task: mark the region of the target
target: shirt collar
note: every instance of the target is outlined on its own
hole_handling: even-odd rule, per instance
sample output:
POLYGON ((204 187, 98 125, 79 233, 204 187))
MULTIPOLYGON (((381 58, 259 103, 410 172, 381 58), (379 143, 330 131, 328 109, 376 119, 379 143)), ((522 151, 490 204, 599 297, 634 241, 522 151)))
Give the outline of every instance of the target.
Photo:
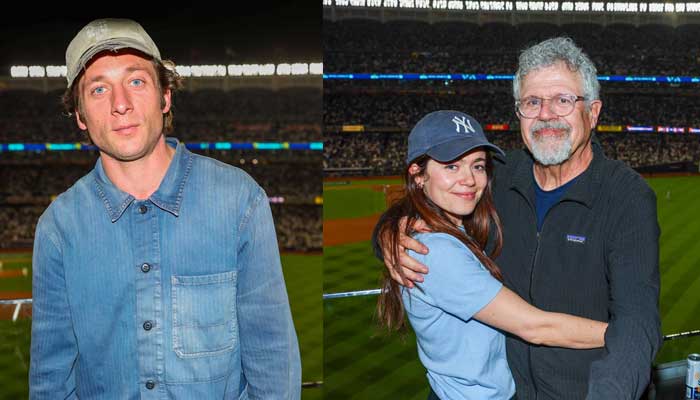
MULTIPOLYGON (((176 149, 167 171, 157 190, 148 198, 153 204, 177 217, 179 214, 184 188, 191 169, 193 160, 192 153, 187 150, 184 144, 173 138, 166 138, 166 144, 176 149)), ((116 222, 123 214, 126 209, 134 202, 135 198, 131 195, 118 189, 109 179, 102 166, 101 159, 98 158, 94 171, 94 180, 97 193, 103 202, 112 222, 116 222)))
MULTIPOLYGON (((568 188, 562 197, 560 201, 569 200, 579 202, 592 209, 592 207, 602 180, 601 169, 604 156, 601 149, 597 143, 592 143, 593 158, 587 169, 577 177, 575 182, 568 188)), ((533 167, 534 161, 531 156, 525 157, 515 168, 511 181, 510 187, 515 189, 524 195, 529 199, 533 199, 535 194, 533 174, 533 167)))

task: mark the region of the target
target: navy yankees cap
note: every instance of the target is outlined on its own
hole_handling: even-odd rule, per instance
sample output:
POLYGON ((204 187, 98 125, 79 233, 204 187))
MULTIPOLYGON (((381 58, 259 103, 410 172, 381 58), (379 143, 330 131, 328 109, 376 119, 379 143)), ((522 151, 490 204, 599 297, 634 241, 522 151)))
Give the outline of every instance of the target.
POLYGON ((500 154, 505 155, 500 148, 492 144, 487 140, 480 124, 472 117, 459 111, 447 110, 442 110, 428 113, 417 123, 411 131, 408 140, 408 146, 407 165, 418 157, 426 154, 436 161, 445 162, 453 160, 475 148, 485 147, 500 154))

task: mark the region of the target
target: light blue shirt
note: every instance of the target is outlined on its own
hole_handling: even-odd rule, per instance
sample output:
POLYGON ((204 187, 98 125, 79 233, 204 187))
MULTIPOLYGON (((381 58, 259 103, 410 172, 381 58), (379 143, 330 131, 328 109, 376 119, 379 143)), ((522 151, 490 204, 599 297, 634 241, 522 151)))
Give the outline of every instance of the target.
POLYGON ((421 361, 427 370, 427 377, 434 392, 443 400, 473 399, 484 400, 509 399, 515 394, 515 385, 506 359, 504 334, 472 318, 477 313, 493 299, 502 287, 501 283, 492 277, 470 250, 455 237, 442 233, 421 233, 413 236, 430 249, 429 254, 423 255, 409 251, 409 255, 428 266, 430 270, 423 283, 417 283, 415 288, 402 290, 403 301, 410 322, 417 336, 418 353, 421 361))
POLYGON ((285 287, 269 203, 264 191, 242 170, 190 152, 173 138, 167 141, 177 149, 159 189, 143 202, 113 186, 98 160, 96 167, 50 205, 41 217, 36 230, 33 261, 33 313, 30 378, 30 399, 95 399, 106 400, 145 399, 300 399, 301 372, 299 351, 285 287))

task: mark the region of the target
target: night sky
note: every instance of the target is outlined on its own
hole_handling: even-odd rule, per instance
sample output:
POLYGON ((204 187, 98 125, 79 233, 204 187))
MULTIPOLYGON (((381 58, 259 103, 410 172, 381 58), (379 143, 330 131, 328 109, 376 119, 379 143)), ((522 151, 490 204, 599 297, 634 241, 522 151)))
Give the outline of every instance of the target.
POLYGON ((49 10, 37 5, 35 9, 41 9, 43 14, 52 16, 37 16, 30 12, 19 10, 13 14, 5 13, 0 28, 0 66, 5 67, 15 64, 65 65, 65 49, 70 41, 84 25, 96 18, 110 17, 135 19, 142 25, 157 44, 163 57, 171 59, 179 64, 236 63, 265 62, 320 62, 322 58, 321 41, 321 0, 306 0, 301 2, 253 1, 259 8, 241 10, 236 2, 229 2, 231 10, 222 10, 220 2, 217 9, 205 12, 199 7, 176 7, 174 3, 158 2, 166 10, 159 13, 139 9, 138 2, 129 3, 130 12, 115 11, 116 7, 104 12, 93 6, 88 9, 78 9, 78 3, 62 3, 71 10, 55 9, 49 10))

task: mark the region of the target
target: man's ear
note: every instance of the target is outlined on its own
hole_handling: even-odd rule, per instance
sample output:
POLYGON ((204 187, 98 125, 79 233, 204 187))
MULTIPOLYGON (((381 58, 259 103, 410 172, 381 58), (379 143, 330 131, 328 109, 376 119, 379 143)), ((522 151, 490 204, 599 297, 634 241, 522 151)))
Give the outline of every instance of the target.
POLYGON ((163 94, 162 111, 163 115, 169 112, 171 108, 171 99, 172 93, 170 89, 166 89, 163 94))
POLYGON ((78 127, 82 130, 85 131, 87 130, 87 126, 81 116, 80 112, 78 108, 77 107, 74 111, 75 116, 78 127))
POLYGON ((589 122, 591 129, 595 129, 597 125, 598 120, 602 107, 602 101, 600 100, 595 100, 591 102, 590 108, 590 112, 588 118, 589 118, 589 122))

